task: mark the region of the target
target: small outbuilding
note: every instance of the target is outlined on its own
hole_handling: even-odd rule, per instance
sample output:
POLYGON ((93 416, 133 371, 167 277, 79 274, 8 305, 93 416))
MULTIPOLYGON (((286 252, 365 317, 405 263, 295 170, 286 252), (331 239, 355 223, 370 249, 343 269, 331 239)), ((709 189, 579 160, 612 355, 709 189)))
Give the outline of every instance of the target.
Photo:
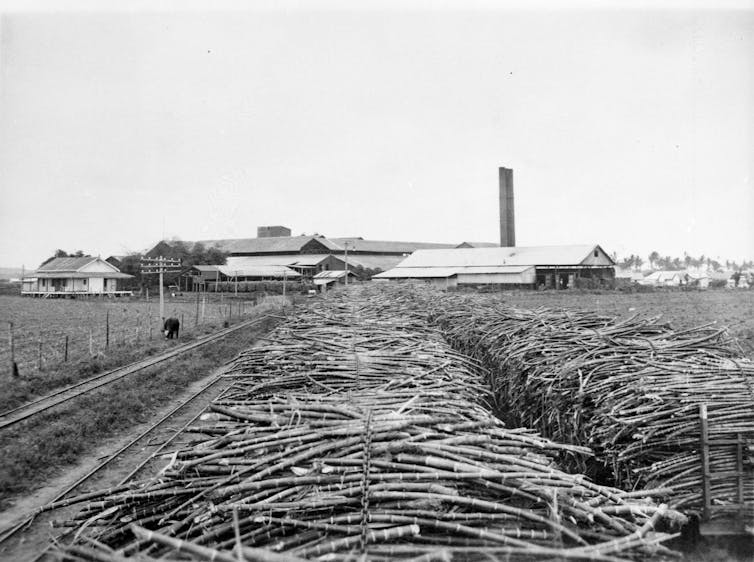
POLYGON ((643 285, 654 286, 677 287, 686 284, 688 280, 688 274, 684 271, 667 270, 669 271, 655 271, 643 278, 639 283, 643 285))
POLYGON ((355 277, 354 273, 350 269, 347 273, 345 270, 334 270, 330 271, 323 271, 313 276, 313 284, 320 286, 328 286, 332 284, 345 284, 347 275, 349 280, 355 277))
POLYGON ((191 266, 184 271, 183 275, 189 278, 192 290, 207 290, 219 283, 230 282, 267 281, 298 280, 302 277, 300 273, 288 267, 281 265, 261 265, 245 264, 243 267, 239 265, 232 266, 222 265, 197 265, 191 266))
POLYGON ((615 277, 616 281, 620 281, 626 283, 640 283, 644 279, 644 275, 641 271, 631 268, 623 268, 615 267, 615 277))
POLYGON ((99 257, 67 257, 55 258, 42 265, 31 275, 23 278, 22 287, 22 295, 48 297, 66 297, 104 295, 111 296, 130 296, 132 291, 119 290, 118 282, 133 277, 120 271, 117 267, 99 257))

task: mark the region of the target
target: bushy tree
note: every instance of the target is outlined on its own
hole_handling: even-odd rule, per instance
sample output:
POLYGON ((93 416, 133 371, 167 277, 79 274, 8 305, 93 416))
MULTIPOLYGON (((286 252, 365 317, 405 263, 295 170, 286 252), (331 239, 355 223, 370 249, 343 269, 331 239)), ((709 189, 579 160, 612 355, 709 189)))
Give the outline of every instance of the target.
POLYGON ((354 267, 349 267, 349 271, 355 275, 358 280, 369 280, 375 275, 382 272, 382 270, 378 268, 370 269, 372 268, 365 268, 362 266, 358 266, 354 267))
POLYGON ((171 256, 165 256, 180 259, 184 267, 196 265, 225 265, 228 254, 214 247, 206 248, 202 243, 197 243, 190 245, 180 240, 171 240, 169 243, 171 256))
POLYGON ((45 265, 54 259, 58 258, 75 257, 92 257, 88 254, 84 254, 83 250, 77 250, 73 253, 69 253, 62 249, 56 249, 53 255, 41 263, 40 267, 45 265))

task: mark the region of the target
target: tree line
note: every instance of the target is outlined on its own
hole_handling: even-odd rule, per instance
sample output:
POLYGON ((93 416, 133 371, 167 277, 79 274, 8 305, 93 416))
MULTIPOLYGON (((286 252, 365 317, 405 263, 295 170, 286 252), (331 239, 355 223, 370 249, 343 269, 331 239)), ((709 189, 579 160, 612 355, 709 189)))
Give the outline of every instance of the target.
POLYGON ((644 264, 648 264, 651 269, 656 270, 680 270, 692 268, 704 268, 714 271, 732 270, 737 271, 754 268, 754 260, 743 260, 740 264, 733 260, 727 260, 721 262, 704 255, 697 257, 685 254, 683 258, 667 256, 662 256, 658 251, 653 251, 649 254, 647 262, 641 256, 632 254, 617 261, 618 265, 626 269, 631 269, 640 270, 644 264))
MULTIPOLYGON (((208 248, 200 243, 188 244, 178 239, 167 244, 160 244, 145 254, 139 253, 132 253, 124 257, 120 262, 119 269, 123 272, 134 276, 132 283, 132 287, 156 287, 158 283, 158 275, 141 275, 141 259, 145 257, 156 257, 160 256, 169 258, 180 259, 183 268, 199 265, 224 265, 229 254, 213 247, 208 248)), ((173 284, 179 277, 178 272, 164 275, 165 284, 173 284)))

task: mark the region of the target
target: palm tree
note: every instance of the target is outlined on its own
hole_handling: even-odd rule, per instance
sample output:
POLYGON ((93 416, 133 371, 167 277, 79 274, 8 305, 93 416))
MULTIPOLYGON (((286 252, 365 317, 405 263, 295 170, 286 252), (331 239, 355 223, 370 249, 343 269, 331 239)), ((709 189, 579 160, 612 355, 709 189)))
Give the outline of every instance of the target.
POLYGON ((650 267, 653 269, 655 268, 655 264, 660 258, 660 254, 656 251, 652 251, 648 257, 650 263, 650 267))

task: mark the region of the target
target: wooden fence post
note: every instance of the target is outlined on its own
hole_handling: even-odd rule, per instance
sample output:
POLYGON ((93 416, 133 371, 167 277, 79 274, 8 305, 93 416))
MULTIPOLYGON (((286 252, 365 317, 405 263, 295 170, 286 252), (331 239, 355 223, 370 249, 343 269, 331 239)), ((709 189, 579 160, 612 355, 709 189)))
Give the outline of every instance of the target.
POLYGON ((64 362, 68 361, 69 341, 69 336, 67 335, 65 336, 64 353, 64 362))
POLYGON ((701 403, 699 406, 700 430, 700 451, 702 470, 702 498, 703 502, 702 509, 702 518, 704 522, 709 521, 711 514, 711 478, 709 458, 708 418, 707 403, 701 403))
POLYGON ((105 348, 109 348, 110 335, 109 322, 109 310, 107 310, 106 313, 106 335, 105 348))
POLYGON ((13 376, 15 372, 14 342, 13 322, 8 321, 8 332, 10 355, 10 368, 11 376, 13 376))
POLYGON ((199 292, 195 290, 196 294, 196 301, 195 322, 195 326, 198 325, 199 321, 199 292))
POLYGON ((89 331, 89 353, 90 357, 94 355, 93 350, 93 336, 92 329, 90 326, 89 331))
POLYGON ((42 337, 42 327, 40 322, 40 324, 38 338, 38 370, 42 371, 42 348, 43 344, 42 337))
POLYGON ((180 328, 185 330, 184 317, 184 313, 181 313, 180 328))

